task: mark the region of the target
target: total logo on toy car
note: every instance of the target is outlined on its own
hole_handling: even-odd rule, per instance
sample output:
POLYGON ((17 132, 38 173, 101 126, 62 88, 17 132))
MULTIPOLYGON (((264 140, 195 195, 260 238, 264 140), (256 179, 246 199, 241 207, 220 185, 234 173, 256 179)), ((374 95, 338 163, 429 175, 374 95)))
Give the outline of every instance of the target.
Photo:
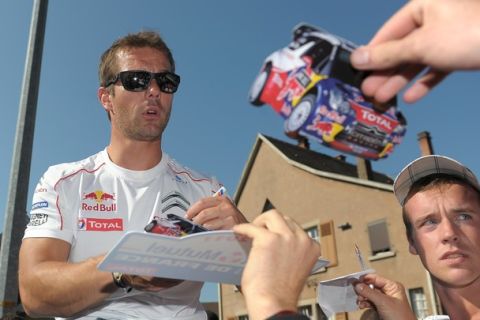
POLYGON ((358 88, 366 73, 354 69, 350 63, 350 54, 357 46, 351 42, 313 26, 302 23, 293 29, 293 41, 286 47, 274 52, 267 57, 249 92, 249 102, 256 106, 268 104, 285 119, 284 129, 286 134, 293 138, 305 137, 310 138, 335 149, 361 157, 375 160, 387 157, 402 140, 406 132, 406 120, 396 105, 396 98, 389 102, 384 113, 377 110, 374 104, 366 99, 358 88))

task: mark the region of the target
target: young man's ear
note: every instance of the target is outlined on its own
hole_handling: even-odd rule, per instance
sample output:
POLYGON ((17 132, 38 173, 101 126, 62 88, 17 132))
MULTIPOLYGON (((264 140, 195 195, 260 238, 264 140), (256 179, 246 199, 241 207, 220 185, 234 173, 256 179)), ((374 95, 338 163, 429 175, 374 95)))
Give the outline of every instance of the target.
POLYGON ((408 240, 409 244, 409 252, 414 255, 418 255, 418 253, 413 240, 411 239, 408 240))
POLYGON ((97 95, 100 102, 102 106, 107 112, 108 113, 113 112, 113 109, 111 99, 111 95, 110 90, 104 87, 100 87, 98 90, 97 95))

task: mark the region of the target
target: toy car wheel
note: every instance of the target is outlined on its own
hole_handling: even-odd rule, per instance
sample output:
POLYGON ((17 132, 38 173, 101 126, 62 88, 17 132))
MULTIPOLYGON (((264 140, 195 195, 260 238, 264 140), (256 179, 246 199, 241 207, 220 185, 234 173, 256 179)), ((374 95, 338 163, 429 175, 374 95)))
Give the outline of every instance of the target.
POLYGON ((295 138, 299 138, 299 131, 301 127, 305 124, 315 103, 317 97, 313 94, 309 94, 302 98, 302 99, 294 109, 288 118, 285 122, 285 133, 290 137, 295 138))
POLYGON ((260 100, 262 94, 268 79, 270 75, 271 69, 272 68, 271 64, 267 64, 257 77, 252 85, 252 86, 249 93, 249 102, 255 106, 261 106, 265 103, 264 102, 260 100))

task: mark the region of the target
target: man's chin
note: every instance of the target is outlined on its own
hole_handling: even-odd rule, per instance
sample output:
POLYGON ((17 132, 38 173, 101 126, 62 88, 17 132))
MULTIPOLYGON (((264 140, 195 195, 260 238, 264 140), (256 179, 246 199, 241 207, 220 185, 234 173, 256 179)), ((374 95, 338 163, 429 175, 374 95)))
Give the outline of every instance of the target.
POLYGON ((432 276, 437 283, 444 287, 455 289, 459 289, 464 288, 469 286, 475 282, 480 282, 480 273, 478 270, 472 271, 474 270, 460 269, 454 269, 442 274, 438 276, 432 275, 432 276))
POLYGON ((157 127, 149 129, 139 132, 135 132, 130 135, 130 138, 137 141, 150 142, 156 142, 161 141, 161 138, 164 130, 157 127))

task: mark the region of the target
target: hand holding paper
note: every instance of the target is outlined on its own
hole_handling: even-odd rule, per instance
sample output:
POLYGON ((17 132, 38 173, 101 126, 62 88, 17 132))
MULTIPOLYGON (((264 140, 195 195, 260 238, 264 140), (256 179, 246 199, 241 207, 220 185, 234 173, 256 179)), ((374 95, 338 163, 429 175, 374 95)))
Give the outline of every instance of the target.
POLYGON ((330 280, 319 282, 317 289, 317 302, 328 317, 338 312, 344 312, 353 311, 358 309, 357 302, 357 295, 354 290, 353 284, 359 281, 362 276, 375 272, 375 270, 367 268, 359 247, 355 243, 355 254, 359 263, 361 271, 359 272, 350 274, 330 280))
POLYGON ((320 246, 309 237, 298 224, 289 218, 283 216, 274 209, 259 216, 250 224, 239 225, 234 227, 235 232, 252 239, 252 247, 243 273, 241 285, 245 297, 250 320, 265 319, 278 312, 287 310, 296 311, 298 298, 311 271, 320 256, 320 246))
POLYGON ((375 307, 380 316, 385 320, 394 320, 398 319, 407 320, 415 320, 416 318, 411 309, 407 298, 405 294, 405 290, 402 284, 382 277, 375 274, 368 274, 361 278, 361 282, 355 285, 355 292, 359 295, 358 303, 360 308, 366 308, 375 307), (369 286, 373 286, 377 289, 373 289, 369 286))
POLYGON ((318 282, 317 291, 317 302, 327 317, 329 317, 338 312, 347 312, 360 309, 357 305, 357 295, 354 290, 353 283, 358 282, 361 276, 374 272, 373 268, 350 274, 330 280, 318 282))

